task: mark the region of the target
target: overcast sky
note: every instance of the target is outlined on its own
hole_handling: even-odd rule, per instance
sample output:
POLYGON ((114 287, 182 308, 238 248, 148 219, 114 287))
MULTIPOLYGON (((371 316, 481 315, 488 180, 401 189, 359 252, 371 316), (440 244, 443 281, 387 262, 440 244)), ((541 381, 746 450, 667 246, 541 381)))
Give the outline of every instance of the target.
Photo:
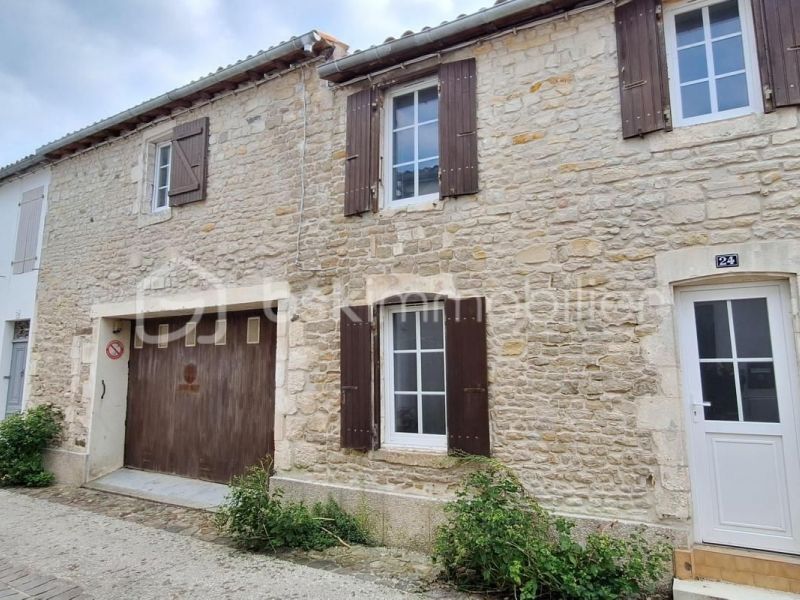
POLYGON ((355 49, 382 42, 386 37, 432 25, 492 4, 491 0, 0 0, 0 166, 16 161, 46 143, 190 81, 255 52, 312 29, 318 29, 334 35, 355 49))

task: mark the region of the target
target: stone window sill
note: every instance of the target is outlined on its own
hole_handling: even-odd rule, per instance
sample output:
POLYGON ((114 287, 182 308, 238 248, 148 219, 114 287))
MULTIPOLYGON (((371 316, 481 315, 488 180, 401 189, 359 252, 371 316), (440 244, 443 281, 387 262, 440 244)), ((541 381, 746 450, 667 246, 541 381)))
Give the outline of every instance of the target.
POLYGON ((396 207, 392 207, 388 205, 384 205, 381 209, 382 214, 392 215, 401 213, 420 212, 439 211, 443 210, 444 200, 439 198, 438 200, 415 203, 405 205, 396 207))
POLYGON ((172 217, 172 208, 170 207, 155 212, 143 213, 139 213, 137 222, 137 226, 139 229, 160 223, 170 220, 172 217))
POLYGON ((369 452, 369 458, 373 460, 391 464, 439 469, 445 469, 452 468, 457 463, 457 459, 448 455, 446 451, 428 450, 416 450, 395 448, 387 447, 369 452))

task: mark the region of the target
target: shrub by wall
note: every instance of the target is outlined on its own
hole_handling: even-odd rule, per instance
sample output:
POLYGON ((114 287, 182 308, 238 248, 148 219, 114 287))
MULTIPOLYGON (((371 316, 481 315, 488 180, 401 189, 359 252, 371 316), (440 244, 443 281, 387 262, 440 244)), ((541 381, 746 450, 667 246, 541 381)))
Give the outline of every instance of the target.
POLYGON ((52 484, 55 476, 44 468, 43 455, 45 448, 57 441, 61 433, 63 416, 60 409, 48 404, 34 407, 22 413, 10 415, 0 422, 0 486, 11 486, 42 487, 52 484))
POLYGON ((564 518, 552 516, 527 493, 518 479, 509 469, 493 461, 486 461, 483 468, 468 475, 455 500, 446 506, 447 521, 438 530, 433 559, 440 564, 445 578, 463 590, 512 594, 522 600, 533 600, 539 598, 581 600, 614 600, 640 598, 654 591, 670 561, 672 549, 665 540, 647 541, 641 531, 619 538, 602 531, 591 532, 584 540, 578 540, 574 533, 574 523, 564 518))
POLYGON ((320 550, 340 544, 371 544, 364 521, 346 512, 331 498, 323 503, 317 503, 310 507, 302 503, 285 501, 280 490, 271 490, 269 484, 269 466, 250 467, 246 474, 233 480, 230 494, 216 515, 216 523, 222 532, 230 536, 236 546, 246 550, 274 552, 283 548, 297 548, 307 550, 320 550))

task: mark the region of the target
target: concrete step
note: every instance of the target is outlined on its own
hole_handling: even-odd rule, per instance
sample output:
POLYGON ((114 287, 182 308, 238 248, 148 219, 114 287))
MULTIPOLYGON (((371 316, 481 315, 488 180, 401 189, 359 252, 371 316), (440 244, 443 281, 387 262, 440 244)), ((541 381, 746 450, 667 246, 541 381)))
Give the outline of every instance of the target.
POLYGON ((173 505, 206 510, 213 510, 222 503, 230 490, 226 485, 171 475, 148 472, 125 468, 121 469, 87 483, 84 487, 173 505))
POLYGON ((695 580, 683 580, 675 579, 673 586, 673 600, 800 600, 800 594, 770 590, 723 582, 695 580))

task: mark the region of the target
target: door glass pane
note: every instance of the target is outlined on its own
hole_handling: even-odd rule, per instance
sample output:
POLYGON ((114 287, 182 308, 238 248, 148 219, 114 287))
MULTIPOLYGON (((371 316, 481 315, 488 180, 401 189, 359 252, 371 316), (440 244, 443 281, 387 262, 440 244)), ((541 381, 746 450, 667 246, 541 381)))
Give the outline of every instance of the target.
POLYGON ((416 348, 416 313, 406 312, 393 313, 393 341, 395 350, 406 350, 416 348))
POLYGON ((393 99, 393 111, 394 115, 393 122, 393 128, 395 129, 408 126, 414 123, 414 93, 404 94, 393 99))
POLYGON ((419 195, 434 194, 439 192, 438 175, 438 159, 431 159, 433 160, 424 161, 419 163, 419 195))
POLYGON ((749 103, 749 93, 747 87, 746 74, 740 74, 721 78, 716 80, 718 99, 718 110, 722 111, 747 106, 749 103))
POLYGON ((675 20, 677 36, 677 44, 679 47, 704 41, 704 34, 702 12, 701 10, 694 10, 694 11, 683 13, 676 16, 675 20))
POLYGON ((708 81, 694 84, 681 87, 681 93, 683 113, 684 119, 707 114, 711 112, 711 102, 708 81))
POLYGON ((413 391, 417 391, 417 359, 415 353, 406 353, 398 354, 396 353, 394 357, 394 384, 395 390, 403 392, 413 391))
POLYGON ((423 122, 438 119, 438 93, 437 86, 418 91, 418 100, 419 104, 418 109, 418 122, 423 122))
POLYGON ((393 164, 400 164, 414 161, 414 128, 410 128, 394 132, 393 157, 393 164))
POLYGON ((732 301, 732 307, 735 337, 736 338, 737 354, 738 358, 772 358, 772 353, 767 302, 766 298, 753 298, 755 299, 736 300, 732 301))
POLYGON ((422 402, 423 433, 443 435, 446 433, 445 416, 445 399, 444 395, 422 395, 422 402))
POLYGON ((715 358, 732 358, 727 303, 723 301, 710 301, 708 302, 697 302, 694 304, 699 354, 700 359, 715 358))
POLYGON ((428 310, 420 312, 420 324, 421 348, 426 349, 441 349, 444 347, 443 338, 443 310, 428 310))
POLYGON ((425 353, 421 355, 421 369, 422 391, 431 392, 444 392, 444 362, 443 353, 435 352, 437 353, 425 353))
POLYGON ((744 421, 776 423, 780 422, 774 371, 774 365, 770 363, 746 363, 739 363, 740 388, 742 395, 742 402, 744 421))
POLYGON ((393 198, 397 200, 400 199, 409 198, 414 196, 414 163, 400 167, 393 168, 393 198))
POLYGON ((700 45, 680 50, 678 54, 680 82, 684 83, 708 77, 708 69, 705 45, 700 45))
POLYGON ((744 61, 744 56, 742 36, 737 36, 713 42, 714 71, 716 75, 722 75, 736 71, 744 70, 745 66, 744 61))
POLYGON ((741 31, 741 25, 739 15, 738 0, 728 0, 728 1, 713 5, 709 7, 710 28, 712 37, 715 38, 735 33, 741 31))
POLYGON ((739 419, 733 363, 701 363, 700 366, 703 401, 711 405, 704 408, 705 420, 728 421, 738 421, 739 419))
POLYGON ((416 395, 407 395, 395 394, 395 431, 401 433, 418 433, 418 416, 417 399, 416 395))

